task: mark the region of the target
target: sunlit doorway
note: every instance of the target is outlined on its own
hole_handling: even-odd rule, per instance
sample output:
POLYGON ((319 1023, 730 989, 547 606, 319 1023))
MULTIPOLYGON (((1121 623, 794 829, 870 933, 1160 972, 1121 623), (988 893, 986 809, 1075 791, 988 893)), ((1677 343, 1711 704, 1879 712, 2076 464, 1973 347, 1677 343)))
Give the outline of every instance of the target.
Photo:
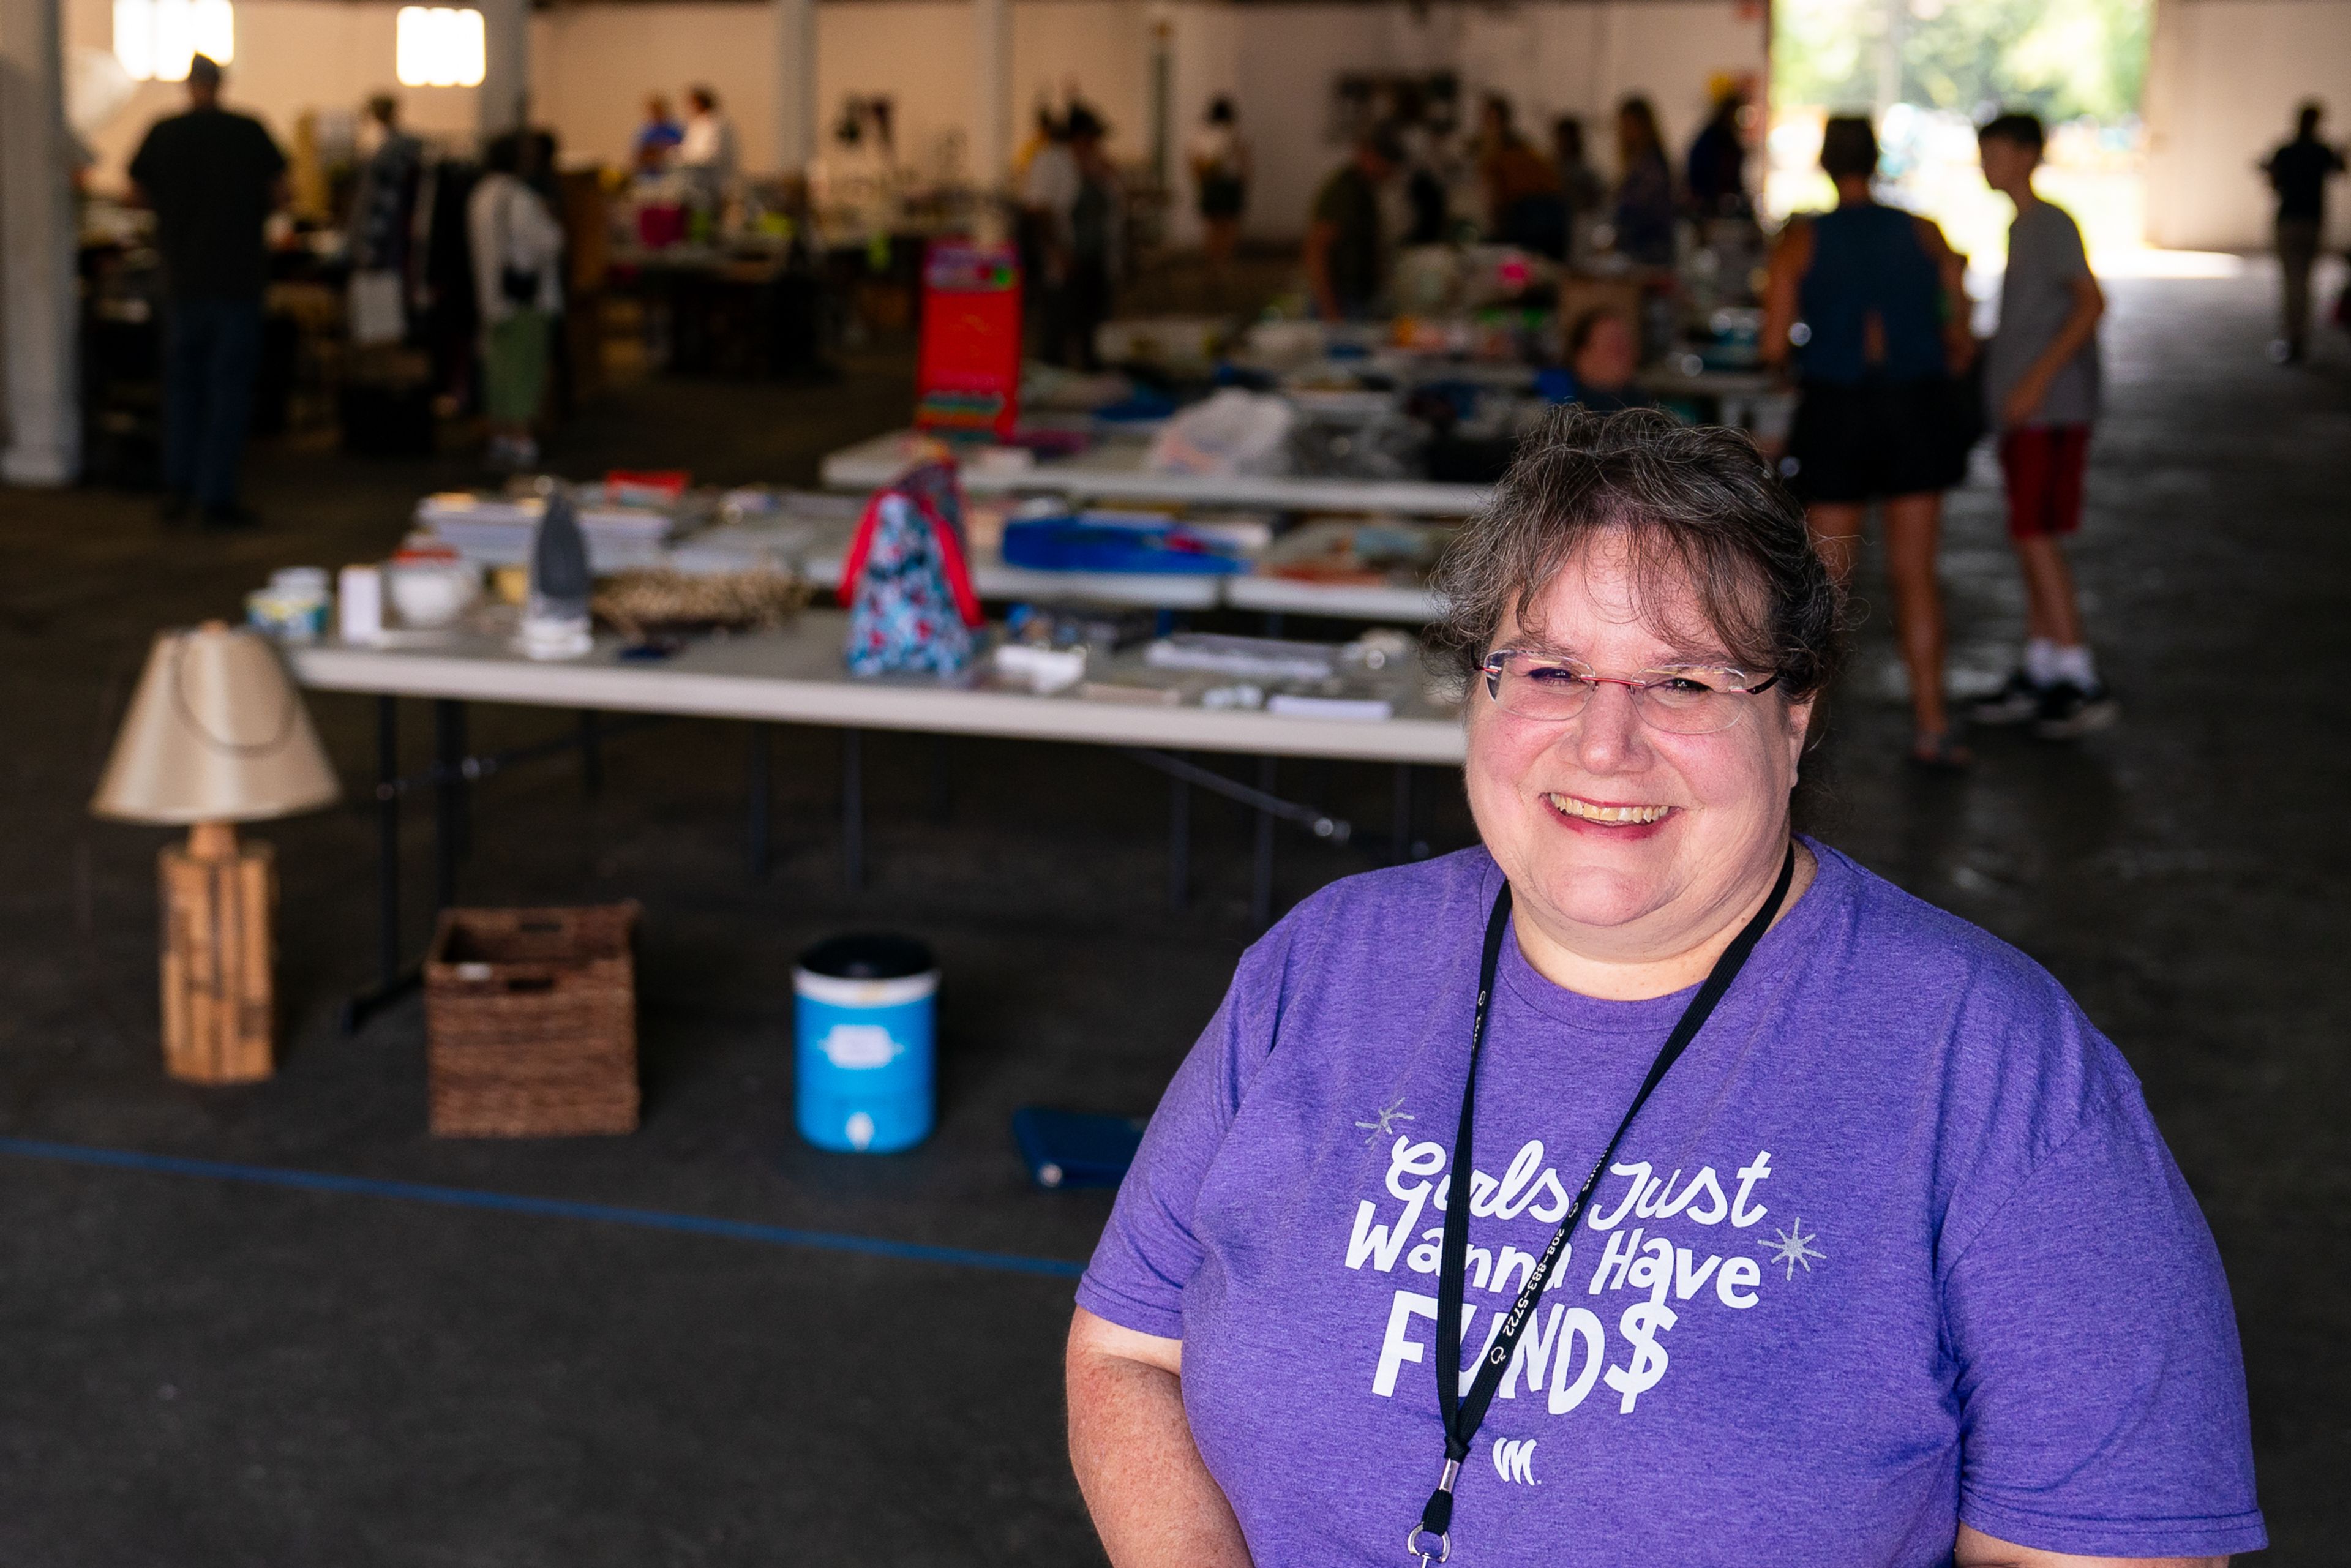
POLYGON ((2073 213, 2101 270, 2128 270, 2145 253, 2145 132, 2140 115, 2154 0, 1774 0, 1771 109, 1765 204, 1774 217, 1833 204, 1833 189, 1817 166, 1822 123, 1832 113, 1872 111, 1879 125, 1886 198, 1935 218, 1978 269, 2003 267, 2011 204, 1984 186, 1977 165, 1975 125, 2002 109, 2039 112, 2052 131, 2040 190, 2073 213))

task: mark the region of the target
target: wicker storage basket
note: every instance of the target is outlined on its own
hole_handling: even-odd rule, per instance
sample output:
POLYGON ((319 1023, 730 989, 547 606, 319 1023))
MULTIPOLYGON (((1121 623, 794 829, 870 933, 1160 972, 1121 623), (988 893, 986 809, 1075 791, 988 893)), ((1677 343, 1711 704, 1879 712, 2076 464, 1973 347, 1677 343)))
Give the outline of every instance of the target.
POLYGON ((615 905, 515 910, 455 909, 443 912, 425 966, 430 1126, 435 1135, 531 1136, 626 1133, 636 1129, 639 1113, 632 938, 640 906, 632 902, 615 905))

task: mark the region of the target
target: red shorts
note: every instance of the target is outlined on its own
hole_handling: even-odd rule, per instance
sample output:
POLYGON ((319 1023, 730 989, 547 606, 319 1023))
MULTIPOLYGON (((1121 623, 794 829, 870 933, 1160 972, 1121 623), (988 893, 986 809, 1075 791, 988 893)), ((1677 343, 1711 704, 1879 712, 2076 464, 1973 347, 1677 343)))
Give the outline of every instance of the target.
POLYGON ((2017 427, 2001 434, 1999 450, 2006 482, 2010 537, 2013 538, 2061 536, 2079 529, 2090 426, 2084 424, 2017 427))

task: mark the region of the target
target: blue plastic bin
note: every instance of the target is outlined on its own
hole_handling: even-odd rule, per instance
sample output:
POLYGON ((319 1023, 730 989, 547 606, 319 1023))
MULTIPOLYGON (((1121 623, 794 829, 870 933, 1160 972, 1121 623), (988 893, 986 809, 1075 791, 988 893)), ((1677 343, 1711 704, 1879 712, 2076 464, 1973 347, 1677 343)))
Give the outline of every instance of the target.
POLYGON ((899 935, 865 934, 832 937, 804 951, 794 967, 796 1123, 801 1136, 819 1148, 849 1153, 889 1153, 914 1146, 929 1134, 935 1121, 935 999, 940 974, 927 946, 899 935))

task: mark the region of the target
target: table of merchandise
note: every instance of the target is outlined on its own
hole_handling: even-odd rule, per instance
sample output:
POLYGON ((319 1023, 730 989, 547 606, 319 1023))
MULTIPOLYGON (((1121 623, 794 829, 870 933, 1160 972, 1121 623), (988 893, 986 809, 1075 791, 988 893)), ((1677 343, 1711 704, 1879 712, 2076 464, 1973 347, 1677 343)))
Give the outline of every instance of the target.
MULTIPOLYGON (((1269 616, 1295 614, 1410 625, 1435 620, 1438 608, 1432 592, 1409 571, 1393 580, 1368 571, 1316 579, 1300 563, 1308 556, 1326 556, 1353 531, 1368 527, 1421 537, 1432 556, 1448 523, 1396 518, 1370 523, 1317 517, 1266 543, 1245 572, 1130 572, 1043 570, 1008 564, 994 536, 973 540, 970 567, 976 593, 991 603, 1084 601, 1178 612, 1232 608, 1269 616)), ((694 575, 773 566, 793 570, 824 589, 838 583, 863 497, 747 490, 750 510, 707 507, 680 519, 661 511, 587 506, 581 517, 594 569, 601 574, 635 568, 667 568, 694 575)), ((414 517, 421 532, 447 543, 487 569, 526 561, 536 513, 511 499, 441 494, 421 500, 414 517)))
POLYGON ((692 640, 659 660, 641 660, 610 636, 576 661, 536 662, 513 650, 508 634, 486 623, 441 632, 394 632, 385 644, 317 643, 287 650, 296 679, 309 688, 377 697, 381 986, 346 1009, 351 1024, 409 984, 399 936, 400 813, 403 796, 429 789, 434 804, 436 908, 452 905, 474 782, 533 758, 576 752, 592 781, 601 744, 627 726, 675 716, 750 721, 750 857, 755 874, 765 874, 769 849, 768 773, 773 725, 790 723, 841 728, 844 863, 852 887, 862 879, 862 730, 874 729, 1113 746, 1172 778, 1169 896, 1180 904, 1189 876, 1188 792, 1195 785, 1243 802, 1258 813, 1253 909, 1261 925, 1270 916, 1273 822, 1286 819, 1325 841, 1348 841, 1350 824, 1277 795, 1276 758, 1309 758, 1395 764, 1397 821, 1388 841, 1393 858, 1411 853, 1411 768, 1460 763, 1465 742, 1458 711, 1431 700, 1411 659, 1356 684, 1382 696, 1342 718, 1259 707, 1202 706, 1202 693, 1222 684, 1215 674, 1155 667, 1135 649, 1106 660, 1087 683, 1049 696, 991 683, 995 678, 851 677, 841 666, 848 616, 840 611, 808 611, 786 630, 692 640), (478 702, 549 708, 578 716, 578 729, 495 756, 475 755, 467 743, 466 705, 478 702), (402 778, 398 762, 398 699, 423 698, 434 703, 434 764, 422 778, 402 778), (1203 765, 1192 752, 1258 758, 1253 786, 1203 765))

